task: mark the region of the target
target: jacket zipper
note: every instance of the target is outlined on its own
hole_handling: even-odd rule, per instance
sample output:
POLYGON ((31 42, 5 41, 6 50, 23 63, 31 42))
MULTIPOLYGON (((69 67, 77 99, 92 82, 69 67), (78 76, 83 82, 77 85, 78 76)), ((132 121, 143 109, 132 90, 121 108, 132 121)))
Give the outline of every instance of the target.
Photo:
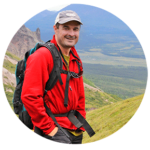
POLYGON ((70 85, 69 87, 72 92, 72 89, 70 85))

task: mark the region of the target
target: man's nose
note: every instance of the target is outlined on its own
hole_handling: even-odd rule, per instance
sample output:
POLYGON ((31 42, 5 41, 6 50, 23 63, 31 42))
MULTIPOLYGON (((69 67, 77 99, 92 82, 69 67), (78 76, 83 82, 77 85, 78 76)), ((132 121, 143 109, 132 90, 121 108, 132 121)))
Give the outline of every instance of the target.
POLYGON ((69 34, 70 36, 74 36, 75 34, 76 33, 72 30, 69 30, 69 34))

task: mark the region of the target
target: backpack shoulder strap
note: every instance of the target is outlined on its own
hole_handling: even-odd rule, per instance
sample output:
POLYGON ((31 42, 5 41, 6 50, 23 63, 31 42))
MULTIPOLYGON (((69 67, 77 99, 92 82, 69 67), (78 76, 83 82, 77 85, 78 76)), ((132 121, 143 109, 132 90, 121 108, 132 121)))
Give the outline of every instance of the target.
POLYGON ((51 90, 54 86, 56 83, 58 79, 61 85, 63 84, 60 74, 60 70, 61 70, 63 65, 60 53, 59 52, 54 44, 49 42, 47 42, 44 44, 39 43, 37 46, 37 49, 41 47, 46 47, 51 53, 53 58, 54 66, 52 71, 49 76, 49 79, 46 84, 45 91, 51 90))

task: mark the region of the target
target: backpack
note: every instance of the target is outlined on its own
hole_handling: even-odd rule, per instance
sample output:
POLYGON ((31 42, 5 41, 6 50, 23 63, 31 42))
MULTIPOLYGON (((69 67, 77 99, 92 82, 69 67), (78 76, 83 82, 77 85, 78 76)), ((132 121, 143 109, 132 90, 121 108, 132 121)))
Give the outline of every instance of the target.
MULTIPOLYGON (((25 108, 21 100, 21 95, 22 87, 24 79, 24 72, 26 68, 26 62, 29 56, 31 55, 37 50, 41 47, 46 47, 51 53, 53 58, 54 66, 49 76, 49 79, 46 84, 44 96, 47 92, 47 91, 52 89, 58 80, 62 86, 63 83, 61 77, 61 73, 67 74, 66 84, 65 91, 64 106, 67 107, 68 103, 68 93, 69 81, 70 77, 77 78, 79 78, 82 74, 83 73, 80 68, 82 67, 80 62, 78 61, 76 61, 76 62, 78 66, 79 72, 78 74, 74 72, 67 71, 62 69, 63 65, 62 58, 64 59, 65 63, 67 63, 64 58, 60 49, 60 53, 52 42, 51 44, 49 40, 48 42, 44 43, 37 43, 34 48, 31 49, 25 53, 25 55, 24 59, 19 61, 16 66, 15 77, 16 75, 16 83, 17 83, 14 94, 13 99, 13 103, 14 111, 18 116, 19 114, 19 118, 28 128, 33 129, 33 125, 31 119, 31 118, 25 108)), ((52 118, 55 123, 64 133, 69 138, 67 134, 63 129, 57 122, 54 115, 52 114, 51 110, 47 107, 45 103, 44 104, 47 114, 52 118)), ((78 128, 82 126, 83 124, 76 120, 76 116, 75 118, 74 116, 75 120, 75 124, 79 124, 77 126, 78 128)), ((42 135, 41 130, 35 127, 35 132, 41 135, 42 135)), ((72 51, 71 51, 74 57, 76 57, 79 61, 80 59, 74 55, 72 51)), ((70 116, 71 120, 73 120, 72 117, 73 115, 70 113, 71 114, 70 116)), ((80 115, 81 120, 85 119, 81 116, 80 115)), ((68 116, 70 115, 66 114, 64 115, 68 116)))

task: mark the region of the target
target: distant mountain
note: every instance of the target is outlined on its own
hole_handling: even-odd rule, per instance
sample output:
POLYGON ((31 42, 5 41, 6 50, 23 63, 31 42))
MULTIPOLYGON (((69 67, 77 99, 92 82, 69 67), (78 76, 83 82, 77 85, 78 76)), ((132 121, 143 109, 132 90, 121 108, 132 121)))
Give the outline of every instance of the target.
POLYGON ((41 32, 41 39, 46 42, 47 41, 51 39, 54 33, 53 28, 54 23, 55 19, 55 18, 57 14, 56 12, 52 12, 47 10, 46 11, 42 11, 42 12, 36 15, 32 18, 28 20, 25 24, 25 26, 31 30, 31 31, 35 31, 38 28, 40 28, 41 32))
POLYGON ((27 28, 23 25, 14 36, 11 41, 7 49, 7 50, 11 52, 17 56, 21 58, 23 58, 25 53, 25 52, 34 47, 37 42, 42 42, 40 33, 40 29, 38 27, 35 32, 33 32, 29 29, 27 28))
POLYGON ((50 39, 53 33, 53 27, 55 19, 58 13, 59 12, 65 10, 71 10, 76 11, 79 15, 83 23, 81 33, 83 33, 87 34, 87 32, 90 34, 96 33, 97 35, 97 31, 99 33, 103 32, 110 33, 114 32, 112 29, 115 29, 115 32, 117 31, 120 32, 129 31, 130 29, 119 19, 110 13, 102 9, 95 7, 87 5, 77 4, 74 4, 70 5, 57 12, 51 12, 46 10, 42 12, 41 12, 34 17, 29 20, 25 23, 26 27, 27 27, 33 31, 37 28, 40 28, 41 30, 41 39, 45 41, 50 39), (51 33, 50 35, 48 34, 51 33), (46 34, 47 32, 47 36, 46 34))
POLYGON ((65 10, 71 10, 76 11, 79 15, 83 24, 81 28, 79 41, 76 46, 77 50, 89 51, 90 49, 97 48, 102 49, 101 53, 111 56, 119 56, 137 58, 141 58, 145 59, 143 52, 141 54, 142 48, 138 40, 134 34, 126 24, 118 18, 112 14, 102 9, 95 7, 87 5, 77 4, 72 4, 68 6, 57 12, 50 11, 46 10, 42 12, 41 12, 32 18, 28 20, 25 24, 25 26, 29 28, 30 30, 34 31, 38 28, 40 28, 41 32, 41 39, 46 42, 47 41, 51 39, 54 33, 53 28, 56 16, 57 16, 58 12, 65 10), (111 44, 115 44, 116 45, 111 45, 111 44), (126 50, 121 50, 124 49, 126 50))

